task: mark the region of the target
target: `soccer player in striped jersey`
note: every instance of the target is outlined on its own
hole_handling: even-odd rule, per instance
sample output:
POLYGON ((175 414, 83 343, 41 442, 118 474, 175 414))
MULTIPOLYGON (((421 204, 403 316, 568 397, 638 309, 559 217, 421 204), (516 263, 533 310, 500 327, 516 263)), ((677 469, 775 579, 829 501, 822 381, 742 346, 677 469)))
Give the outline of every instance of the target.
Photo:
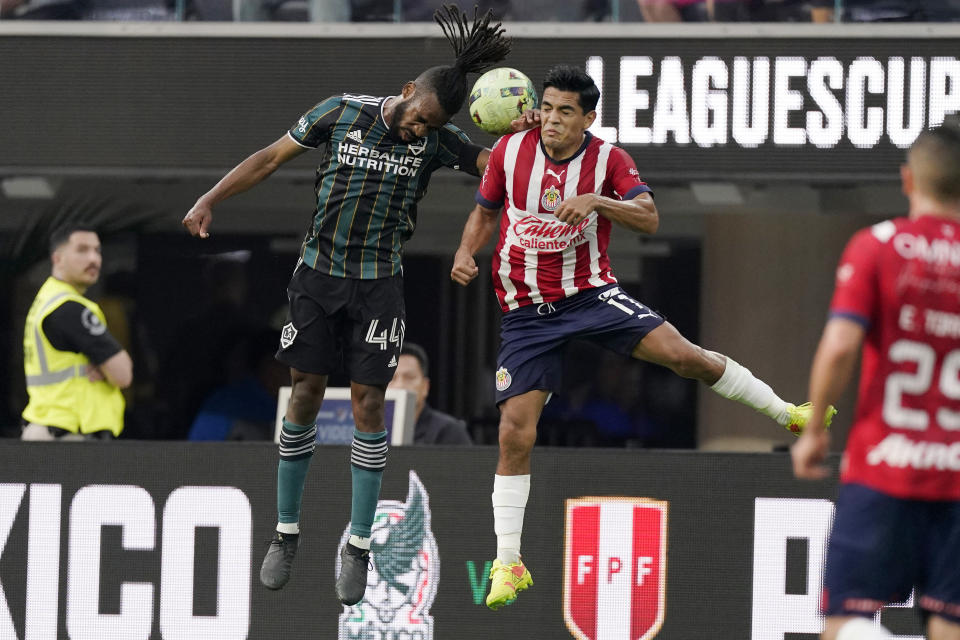
POLYGON ((801 479, 821 479, 829 473, 822 463, 829 450, 829 434, 813 426, 821 408, 837 400, 849 383, 863 348, 857 407, 840 470, 840 484, 827 552, 821 603, 826 619, 822 640, 881 640, 895 637, 872 620, 882 607, 914 596, 926 624, 926 637, 932 640, 960 640, 960 408, 960 125, 948 122, 918 135, 901 170, 902 188, 909 201, 909 216, 883 221, 852 236, 841 258, 828 320, 812 363, 809 393, 815 408, 811 426, 791 448, 794 474, 801 479))
POLYGON ((299 539, 299 520, 304 481, 314 449, 316 422, 329 375, 342 366, 350 377, 356 430, 351 452, 352 498, 350 539, 341 552, 342 568, 335 585, 339 599, 348 606, 361 601, 366 586, 371 527, 376 509, 387 451, 383 398, 401 353, 405 318, 401 267, 402 247, 417 226, 417 203, 424 195, 431 173, 444 166, 479 176, 485 168, 490 151, 471 143, 465 134, 447 121, 460 109, 467 94, 467 74, 480 72, 506 57, 511 46, 499 24, 490 24, 491 13, 470 20, 451 4, 434 15, 457 55, 453 65, 429 68, 404 86, 400 95, 385 97, 345 94, 325 99, 304 115, 285 136, 241 162, 195 204, 182 222, 193 235, 206 238, 212 218, 211 206, 262 181, 281 165, 309 149, 322 148, 317 172, 315 213, 288 289, 289 320, 282 332, 277 359, 291 367, 292 394, 282 426, 278 472, 278 527, 261 568, 260 580, 269 589, 280 589, 288 582, 299 539))
POLYGON ((652 234, 658 229, 658 213, 649 187, 642 181, 631 157, 624 151, 593 136, 587 130, 595 118, 599 91, 590 76, 575 67, 557 66, 545 76, 539 127, 505 136, 495 145, 453 263, 451 279, 465 286, 479 273, 473 254, 486 245, 499 225, 499 239, 493 259, 493 281, 504 314, 495 384, 501 415, 499 430, 500 453, 492 497, 498 549, 490 576, 492 585, 485 603, 494 610, 514 601, 518 592, 532 585, 532 577, 519 558, 522 523, 530 485, 530 458, 540 414, 551 393, 559 390, 562 348, 572 338, 588 339, 614 351, 671 368, 676 374, 705 382, 720 395, 749 405, 795 433, 803 429, 810 412, 809 405, 796 406, 780 399, 770 387, 732 359, 690 343, 657 313, 621 290, 611 270, 607 249, 613 223, 637 233, 652 234))

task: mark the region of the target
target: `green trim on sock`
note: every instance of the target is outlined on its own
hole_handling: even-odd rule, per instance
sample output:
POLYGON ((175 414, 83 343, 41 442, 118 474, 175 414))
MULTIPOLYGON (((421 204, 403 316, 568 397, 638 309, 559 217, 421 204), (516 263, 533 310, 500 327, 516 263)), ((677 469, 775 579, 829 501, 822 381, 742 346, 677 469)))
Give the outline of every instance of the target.
POLYGON ((385 437, 387 434, 386 430, 376 433, 372 433, 362 432, 356 429, 355 428, 354 436, 359 439, 364 440, 374 440, 385 437))
POLYGON ((291 431, 300 432, 306 431, 314 427, 314 425, 305 426, 294 423, 289 421, 285 418, 283 418, 282 423, 283 427, 284 427, 291 431))

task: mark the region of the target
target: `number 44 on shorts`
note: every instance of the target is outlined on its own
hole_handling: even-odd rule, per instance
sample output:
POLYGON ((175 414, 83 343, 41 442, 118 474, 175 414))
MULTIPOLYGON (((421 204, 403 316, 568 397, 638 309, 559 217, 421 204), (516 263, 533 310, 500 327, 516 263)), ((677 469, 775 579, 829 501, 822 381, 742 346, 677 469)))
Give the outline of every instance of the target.
POLYGON ((405 329, 405 323, 403 319, 393 317, 389 330, 389 334, 385 324, 383 329, 379 332, 380 322, 378 319, 373 319, 369 324, 365 339, 367 343, 380 345, 380 350, 386 350, 388 342, 395 345, 399 349, 402 345, 405 329))

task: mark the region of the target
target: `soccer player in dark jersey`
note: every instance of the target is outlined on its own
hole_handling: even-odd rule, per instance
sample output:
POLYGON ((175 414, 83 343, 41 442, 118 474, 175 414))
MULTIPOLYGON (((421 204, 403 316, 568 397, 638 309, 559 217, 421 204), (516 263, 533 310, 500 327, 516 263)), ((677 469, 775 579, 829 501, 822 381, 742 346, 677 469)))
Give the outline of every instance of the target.
POLYGON ((271 590, 286 585, 298 545, 300 510, 305 477, 314 450, 316 418, 330 374, 342 367, 350 377, 356 431, 351 451, 352 497, 350 539, 341 552, 342 568, 335 585, 339 600, 350 606, 362 600, 366 584, 371 532, 388 448, 384 423, 384 393, 401 353, 405 319, 401 266, 402 246, 416 228, 416 204, 424 195, 431 172, 445 166, 479 176, 485 168, 489 151, 471 143, 465 134, 447 121, 460 109, 468 92, 466 74, 480 72, 506 57, 511 46, 499 24, 490 24, 491 13, 469 20, 452 4, 434 14, 456 54, 454 65, 429 68, 404 86, 400 95, 386 97, 346 94, 325 99, 304 115, 282 138, 244 160, 198 201, 182 221, 192 235, 207 238, 213 205, 262 181, 283 164, 308 149, 322 148, 316 180, 316 209, 288 290, 290 319, 282 331, 277 359, 291 367, 292 394, 282 427, 278 473, 278 526, 261 568, 260 581, 271 590))
POLYGON ((632 158, 624 150, 589 134, 601 93, 591 77, 581 69, 560 64, 545 77, 540 114, 541 127, 506 135, 494 147, 454 261, 451 278, 465 286, 479 274, 473 255, 500 229, 492 266, 494 286, 502 308, 501 343, 497 359, 496 398, 501 414, 499 428, 500 452, 492 497, 498 553, 490 571, 491 587, 485 603, 494 610, 514 602, 518 592, 532 585, 532 575, 521 560, 520 547, 523 521, 530 488, 530 461, 540 415, 551 393, 559 390, 563 346, 572 339, 585 339, 627 356, 666 366, 679 375, 702 381, 721 396, 746 404, 795 433, 803 429, 811 407, 784 402, 767 384, 729 357, 692 344, 656 312, 622 291, 613 275, 607 249, 614 224, 634 233, 653 234, 660 223, 650 188, 642 181, 632 158))
POLYGON ((908 599, 912 589, 926 620, 930 640, 960 640, 960 443, 960 126, 951 122, 920 134, 910 149, 901 172, 903 190, 909 201, 909 217, 884 221, 853 235, 840 261, 829 317, 811 367, 810 398, 815 407, 809 427, 791 449, 795 476, 808 479, 824 478, 829 471, 821 465, 829 449, 829 435, 818 426, 823 407, 836 401, 850 381, 862 346, 863 352, 857 409, 844 453, 835 516, 827 552, 822 603, 826 619, 823 640, 875 640, 894 637, 871 620, 883 605, 908 599))

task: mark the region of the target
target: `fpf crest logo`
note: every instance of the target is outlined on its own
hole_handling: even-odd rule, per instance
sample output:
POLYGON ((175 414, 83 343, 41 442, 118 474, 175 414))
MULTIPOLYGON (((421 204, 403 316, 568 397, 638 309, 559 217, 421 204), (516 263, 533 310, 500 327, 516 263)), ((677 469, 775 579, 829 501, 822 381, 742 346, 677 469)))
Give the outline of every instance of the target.
POLYGON ((563 602, 565 623, 574 637, 580 640, 647 640, 657 635, 664 620, 665 599, 667 528, 667 502, 642 498, 607 497, 587 497, 566 500, 566 519, 563 602))
MULTIPOLYGON (((370 569, 364 599, 356 605, 345 608, 339 619, 339 638, 411 638, 433 640, 433 617, 428 614, 436 595, 439 579, 440 562, 437 543, 431 529, 431 517, 428 494, 415 472, 411 470, 409 474, 408 496, 405 502, 386 500, 379 501, 371 534, 372 569, 370 569)), ((349 523, 343 534, 340 545, 346 544, 349 534, 349 523)), ((337 575, 340 570, 340 561, 338 553, 336 565, 337 575)))

